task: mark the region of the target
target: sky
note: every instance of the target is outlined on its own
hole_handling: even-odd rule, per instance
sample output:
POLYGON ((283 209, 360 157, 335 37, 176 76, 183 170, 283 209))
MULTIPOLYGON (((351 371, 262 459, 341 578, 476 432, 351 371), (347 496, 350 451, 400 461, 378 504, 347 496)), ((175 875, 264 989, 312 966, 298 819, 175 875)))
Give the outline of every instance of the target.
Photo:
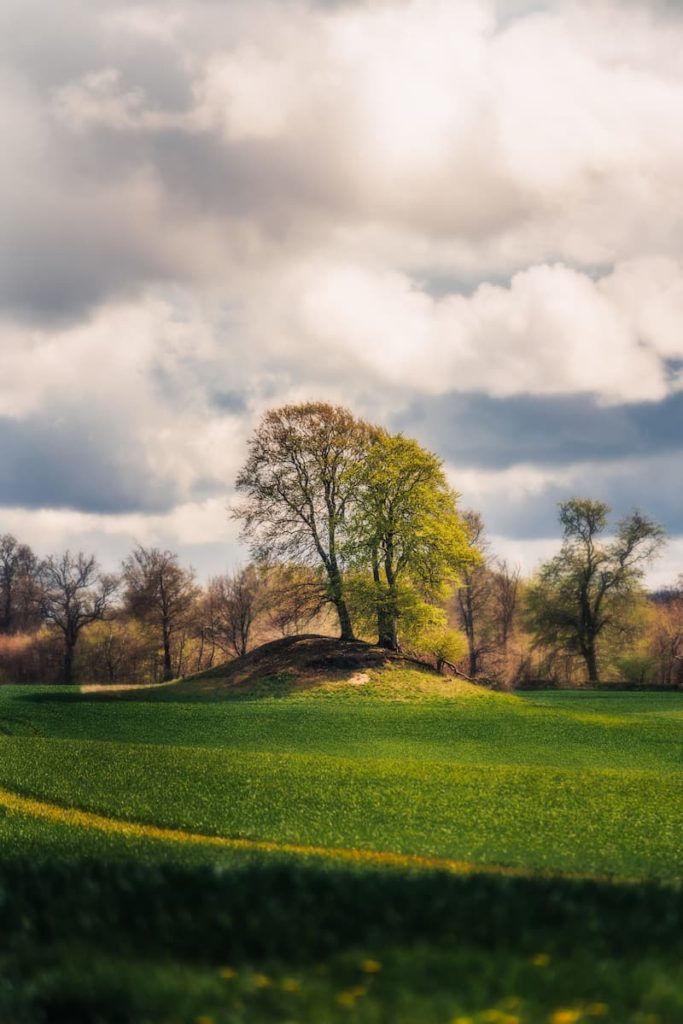
POLYGON ((683 8, 676 0, 169 0, 157 4, 116 0, 5 0, 0 7, 0 102, 3 138, 0 168, 0 526, 45 554, 69 548, 95 552, 109 569, 137 543, 169 546, 207 578, 246 559, 228 511, 247 438, 265 409, 286 402, 325 399, 415 438, 442 456, 463 507, 481 510, 495 551, 529 571, 558 547, 557 502, 577 494, 606 500, 618 518, 639 507, 664 525, 672 538, 649 582, 670 583, 683 571, 683 8))

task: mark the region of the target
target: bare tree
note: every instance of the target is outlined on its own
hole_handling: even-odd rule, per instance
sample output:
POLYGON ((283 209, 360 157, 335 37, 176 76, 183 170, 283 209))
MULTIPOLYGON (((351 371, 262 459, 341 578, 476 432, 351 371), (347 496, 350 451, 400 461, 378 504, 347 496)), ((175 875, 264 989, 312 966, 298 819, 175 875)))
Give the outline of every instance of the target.
POLYGON ((657 683, 683 688, 683 574, 674 586, 659 591, 651 597, 653 608, 653 619, 650 629, 650 647, 654 659, 657 683))
POLYGON ((62 680, 65 684, 72 684, 75 649, 82 629, 90 623, 102 619, 118 586, 117 577, 101 572, 93 555, 89 557, 80 552, 74 555, 68 550, 59 559, 49 558, 40 564, 41 598, 43 618, 61 632, 64 641, 62 680))
POLYGON ((19 543, 15 537, 7 533, 0 537, 0 633, 12 633, 34 623, 30 621, 38 610, 36 579, 38 567, 38 562, 35 555, 27 545, 19 543))
POLYGON ((282 636, 300 633, 322 612, 327 602, 324 580, 317 569, 290 564, 271 566, 266 573, 266 613, 269 626, 282 636))
POLYGON ((197 593, 192 570, 181 568, 176 554, 155 548, 147 549, 139 545, 123 564, 123 578, 126 586, 125 601, 129 611, 158 629, 163 653, 163 680, 170 680, 173 676, 172 654, 171 647, 173 634, 183 626, 197 593))
POLYGON ((488 645, 488 614, 490 607, 492 585, 491 573, 486 560, 486 550, 487 546, 484 536, 484 526, 482 518, 479 513, 469 510, 463 513, 470 543, 482 556, 481 562, 464 565, 461 574, 461 585, 456 593, 455 602, 460 624, 467 638, 468 652, 468 676, 475 677, 481 669, 481 659, 488 645))
POLYGON ((323 564, 327 579, 328 598, 337 610, 342 639, 353 639, 353 629, 344 590, 340 535, 353 491, 349 470, 365 457, 367 427, 345 409, 322 403, 306 403, 288 406, 268 411, 250 440, 248 459, 237 479, 237 488, 245 498, 233 514, 243 522, 243 534, 251 543, 252 552, 257 559, 294 561, 306 565, 323 564))
POLYGON ((208 592, 213 611, 210 638, 226 655, 242 656, 248 652, 253 627, 255 622, 266 606, 266 584, 262 574, 255 566, 249 565, 233 573, 214 578, 209 582, 208 592))
POLYGON ((498 642, 505 651, 512 632, 519 599, 521 580, 521 571, 519 566, 510 567, 505 559, 500 559, 496 564, 492 576, 491 583, 492 599, 494 607, 498 642))

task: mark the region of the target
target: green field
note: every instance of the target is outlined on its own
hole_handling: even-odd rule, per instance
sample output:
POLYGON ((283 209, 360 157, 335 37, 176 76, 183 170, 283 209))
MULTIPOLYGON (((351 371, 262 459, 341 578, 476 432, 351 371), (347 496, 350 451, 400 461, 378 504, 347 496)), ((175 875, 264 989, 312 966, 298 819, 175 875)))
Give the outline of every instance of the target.
POLYGON ((683 983, 680 977, 683 850, 683 695, 631 693, 538 693, 514 697, 461 688, 417 692, 385 684, 411 680, 395 667, 384 674, 384 687, 237 700, 172 700, 173 691, 149 691, 129 700, 43 688, 0 688, 0 791, 32 797, 47 807, 51 818, 0 801, 0 923, 3 927, 0 1020, 57 1020, 61 998, 76 1020, 265 1021, 490 1022, 607 1021, 672 1024, 683 1020, 683 983), (116 822, 158 826, 194 837, 125 835, 116 822), (201 844, 198 834, 245 840, 240 849, 201 844), (77 808, 100 817, 78 823, 59 817, 59 808, 77 808), (358 850, 354 862, 340 856, 358 850))

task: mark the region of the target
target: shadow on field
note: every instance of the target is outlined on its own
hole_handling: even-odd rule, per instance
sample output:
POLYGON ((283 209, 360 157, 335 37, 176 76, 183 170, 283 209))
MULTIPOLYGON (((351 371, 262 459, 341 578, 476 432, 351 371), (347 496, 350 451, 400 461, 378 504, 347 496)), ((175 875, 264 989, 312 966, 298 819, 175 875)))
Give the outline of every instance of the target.
MULTIPOLYGON (((259 863, 224 869, 91 861, 34 862, 18 860, 0 865, 0 1020, 36 1024, 128 1024, 137 1020, 269 1024, 292 1019, 286 991, 301 991, 297 1021, 434 1024, 453 1018, 452 1006, 485 1007, 514 993, 526 1000, 525 1022, 577 1021, 579 1016, 548 1014, 563 999, 608 997, 613 1021, 641 1023, 640 1005, 663 1007, 665 1012, 646 1018, 664 1024, 680 1021, 681 999, 676 977, 683 949, 683 894, 680 889, 649 884, 615 884, 555 879, 532 879, 360 870, 286 863, 259 863), (359 967, 382 975, 359 975, 359 967), (536 967, 554 965, 545 974, 536 967)), ((518 1022, 521 1018, 489 1010, 486 1019, 518 1022)))
POLYGON ((0 934, 6 939, 12 936, 26 940, 101 942, 125 950, 156 951, 191 958, 199 952, 203 958, 275 956, 292 962, 353 946, 425 940, 496 948, 513 944, 517 950, 582 946, 613 953, 683 950, 683 890, 654 883, 626 883, 550 878, 513 878, 490 875, 457 876, 439 872, 424 873, 279 862, 225 868, 89 861, 45 863, 10 861, 0 867, 0 934))

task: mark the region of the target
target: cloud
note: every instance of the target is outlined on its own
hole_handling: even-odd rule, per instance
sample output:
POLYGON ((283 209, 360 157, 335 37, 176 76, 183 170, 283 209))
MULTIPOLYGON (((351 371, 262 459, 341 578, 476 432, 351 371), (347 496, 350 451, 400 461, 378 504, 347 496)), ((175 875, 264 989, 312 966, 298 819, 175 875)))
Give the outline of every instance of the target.
POLYGON ((131 515, 145 536, 169 537, 189 549, 220 544, 207 524, 203 503, 226 501, 248 431, 265 407, 286 400, 327 397, 375 419, 407 425, 444 454, 501 536, 551 530, 555 501, 573 489, 593 489, 624 508, 639 497, 674 529, 682 529, 673 481, 680 479, 679 419, 683 377, 683 219, 680 212, 683 19, 673 3, 602 0, 245 0, 154 3, 8 0, 0 12, 0 115, 3 121, 3 185, 0 201, 0 434, 3 444, 1 516, 20 503, 37 515, 60 515, 55 536, 130 537, 131 515), (169 526, 177 508, 198 525, 194 541, 169 526))
POLYGON ((554 468, 588 462, 599 463, 668 453, 675 457, 683 452, 683 393, 679 392, 662 402, 605 406, 589 395, 534 397, 527 395, 499 398, 481 393, 452 393, 439 397, 420 398, 393 419, 393 426, 409 435, 417 433, 422 441, 449 461, 462 467, 498 470, 522 464, 554 468))
POLYGON ((322 351, 342 373, 345 358, 353 369, 390 385, 437 395, 450 391, 487 391, 490 395, 592 393, 609 402, 664 399, 672 385, 665 358, 683 357, 683 338, 677 330, 683 282, 681 267, 671 261, 619 265, 612 274, 596 280, 563 265, 540 265, 515 274, 507 287, 482 283, 472 295, 448 294, 435 299, 404 274, 350 266, 309 266, 285 286, 282 307, 275 305, 280 322, 290 328, 279 345, 292 351, 302 344, 309 356, 322 351), (286 301, 294 309, 287 322, 286 301))
POLYGON ((470 469, 451 464, 448 468, 453 485, 462 496, 462 504, 481 511, 491 533, 518 539, 548 538, 558 535, 557 504, 577 495, 604 501, 611 507, 617 520, 637 508, 653 517, 673 536, 683 536, 683 514, 680 503, 680 453, 666 453, 646 458, 631 457, 600 462, 583 461, 552 468, 523 463, 499 470, 470 469))
POLYGON ((353 259, 357 250, 402 272, 444 271, 486 279, 547 262, 587 265, 614 263, 647 252, 679 253, 682 231, 676 201, 683 159, 679 125, 683 85, 678 59, 683 27, 633 6, 620 14, 618 34, 609 28, 615 10, 604 4, 511 5, 518 15, 510 22, 486 0, 419 0, 335 5, 199 2, 190 9, 180 5, 88 5, 72 0, 57 15, 11 0, 7 20, 6 122, 10 137, 10 202, 3 212, 8 270, 2 295, 17 315, 62 319, 160 280, 215 286, 239 266, 256 272, 270 258, 281 263, 319 249, 353 259), (35 128, 29 146, 26 125, 35 128))

